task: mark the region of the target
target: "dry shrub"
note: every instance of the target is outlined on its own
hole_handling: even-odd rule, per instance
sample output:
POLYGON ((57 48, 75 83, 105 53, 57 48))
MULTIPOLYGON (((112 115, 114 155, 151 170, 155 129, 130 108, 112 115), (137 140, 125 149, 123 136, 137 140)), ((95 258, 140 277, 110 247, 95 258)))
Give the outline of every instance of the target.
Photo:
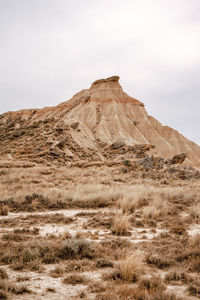
POLYGON ((129 218, 130 220, 129 216, 125 215, 119 215, 115 217, 113 222, 112 229, 113 234, 119 235, 120 236, 125 235, 129 235, 129 233, 128 231, 130 227, 130 223, 129 218))
POLYGON ((2 205, 0 208, 0 216, 7 216, 9 211, 9 210, 7 205, 2 205))
POLYGON ((63 283, 68 284, 74 285, 79 284, 86 284, 87 282, 86 278, 83 276, 79 274, 75 273, 76 274, 71 274, 66 276, 63 281, 63 283))
POLYGON ((88 291, 89 289, 90 293, 96 293, 94 294, 98 293, 102 293, 105 292, 105 286, 100 282, 91 282, 88 286, 88 291))
POLYGON ((142 209, 142 214, 145 219, 153 219, 159 217, 161 215, 161 211, 158 209, 157 209, 153 206, 147 206, 142 209))
POLYGON ((144 264, 141 256, 140 256, 133 254, 132 255, 121 261, 118 266, 120 277, 123 281, 134 282, 136 282, 140 276, 140 275, 144 273, 144 264))
POLYGON ((123 213, 133 213, 137 208, 141 206, 141 202, 137 199, 132 199, 124 197, 123 198, 119 200, 119 205, 122 210, 123 213))
POLYGON ((90 259, 83 258, 81 259, 71 260, 67 262, 67 263, 64 267, 64 271, 65 273, 76 272, 83 272, 90 271, 95 269, 95 262, 94 262, 90 259))
POLYGON ((151 293, 159 291, 160 292, 165 290, 166 289, 164 284, 161 278, 162 277, 157 276, 153 276, 150 278, 146 278, 142 279, 139 283, 139 287, 142 289, 144 289, 148 291, 148 293, 151 293))
POLYGON ((15 285, 12 283, 8 281, 2 280, 0 280, 0 294, 4 295, 4 298, 0 298, 1 299, 7 299, 8 297, 8 293, 11 293, 17 295, 21 295, 27 293, 31 293, 31 291, 24 285, 20 285, 22 286, 15 285))
POLYGON ((171 257, 167 257, 160 255, 149 254, 146 259, 146 262, 150 265, 155 266, 160 269, 164 269, 169 267, 173 265, 175 262, 175 260, 172 260, 171 257))
POLYGON ((180 300, 182 299, 178 299, 175 295, 171 294, 165 294, 162 290, 160 291, 154 291, 148 292, 146 289, 128 284, 113 284, 111 285, 109 284, 106 289, 106 292, 104 293, 97 294, 95 300, 114 300, 112 299, 119 300, 180 300))
POLYGON ((121 284, 117 286, 116 285, 108 286, 105 293, 101 293, 96 296, 95 300, 114 300, 112 299, 119 300, 148 300, 147 296, 145 291, 140 289, 140 288, 126 284, 121 284))
POLYGON ((178 235, 181 235, 186 234, 186 230, 183 224, 172 224, 169 228, 171 233, 178 235))
POLYGON ((77 258, 90 258, 90 259, 94 257, 94 252, 91 246, 90 242, 87 241, 83 239, 66 239, 62 244, 61 248, 59 252, 59 258, 64 259, 62 260, 77 258))
POLYGON ((5 269, 1 268, 0 269, 0 280, 3 279, 8 279, 8 275, 5 269))
POLYGON ((200 253, 198 253, 198 257, 192 257, 189 262, 189 266, 188 268, 190 272, 195 272, 200 273, 200 256, 199 258, 200 253))
POLYGON ((180 269, 181 270, 176 270, 170 271, 170 272, 166 274, 165 279, 166 282, 174 282, 179 281, 185 284, 186 284, 192 280, 192 279, 187 273, 180 269))
POLYGON ((58 266, 56 267, 49 272, 49 275, 54 278, 58 278, 63 276, 65 274, 65 270, 64 267, 60 266, 58 266))
POLYGON ((200 296, 200 281, 198 280, 199 281, 195 281, 190 284, 188 288, 188 291, 190 295, 195 296, 199 298, 200 296))
POLYGON ((108 267, 112 268, 113 267, 113 263, 111 261, 101 258, 102 259, 98 259, 96 263, 96 267, 99 268, 108 268, 108 267))

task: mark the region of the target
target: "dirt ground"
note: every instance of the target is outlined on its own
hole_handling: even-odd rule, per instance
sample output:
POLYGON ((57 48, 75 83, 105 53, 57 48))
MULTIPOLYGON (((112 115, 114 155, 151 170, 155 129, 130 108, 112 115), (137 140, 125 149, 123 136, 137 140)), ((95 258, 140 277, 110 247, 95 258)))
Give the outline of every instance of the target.
POLYGON ((166 179, 162 176, 152 179, 142 173, 137 174, 115 167, 102 166, 59 168, 39 166, 27 167, 4 166, 0 170, 0 299, 51 299, 90 299, 103 300, 120 299, 153 300, 200 299, 200 190, 199 179, 177 179, 172 176, 166 179))

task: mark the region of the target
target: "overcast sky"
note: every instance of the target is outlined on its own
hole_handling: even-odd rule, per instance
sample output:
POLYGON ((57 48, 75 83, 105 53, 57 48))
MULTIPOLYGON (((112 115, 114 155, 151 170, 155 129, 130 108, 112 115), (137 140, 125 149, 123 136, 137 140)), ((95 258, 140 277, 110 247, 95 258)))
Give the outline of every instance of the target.
POLYGON ((0 0, 0 114, 9 110, 18 110, 24 108, 33 108, 56 105, 63 101, 70 99, 76 92, 89 87, 94 80, 114 75, 119 75, 121 84, 126 92, 130 95, 141 100, 145 104, 147 111, 165 125, 169 125, 200 145, 200 4, 200 0, 76 0, 0 0))

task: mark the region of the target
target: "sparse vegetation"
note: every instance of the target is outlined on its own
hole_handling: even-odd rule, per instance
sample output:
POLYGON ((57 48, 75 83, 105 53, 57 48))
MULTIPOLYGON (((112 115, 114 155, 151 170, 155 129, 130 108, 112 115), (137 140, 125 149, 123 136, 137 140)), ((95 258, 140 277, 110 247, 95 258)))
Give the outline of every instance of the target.
POLYGON ((63 281, 63 283, 68 284, 74 285, 79 284, 86 284, 87 281, 86 280, 84 277, 85 276, 80 275, 76 273, 75 274, 71 274, 66 276, 63 281))
POLYGON ((32 271, 40 278, 40 274, 48 281, 49 277, 62 285, 57 288, 47 286, 43 290, 44 296, 48 297, 52 293, 59 297, 63 286, 70 285, 70 289, 77 290, 77 299, 90 297, 107 300, 112 299, 125 300, 177 300, 178 296, 168 293, 168 285, 184 286, 187 291, 181 299, 193 297, 199 297, 199 258, 200 248, 198 206, 200 202, 200 189, 197 181, 186 182, 167 179, 167 184, 160 184, 166 179, 148 179, 135 173, 132 160, 126 167, 129 171, 122 173, 122 165, 106 166, 94 164, 85 168, 74 166, 69 169, 60 167, 59 172, 53 167, 6 168, 1 174, 1 208, 6 206, 9 213, 0 218, 0 225, 2 229, 0 236, 0 278, 1 283, 0 294, 0 299, 9 299, 10 295, 17 293, 27 293, 29 289, 25 285, 32 286, 32 271), (160 270, 165 272, 164 279, 154 275, 160 270), (78 292, 79 284, 85 286, 85 290, 78 292), (22 270, 27 272, 21 275, 22 270), (17 274, 14 278, 12 274, 17 274))
POLYGON ((141 274, 145 273, 144 272, 145 267, 143 262, 141 256, 140 256, 133 254, 120 262, 118 266, 120 277, 123 281, 134 282, 136 282, 141 274))
POLYGON ((125 235, 129 235, 130 233, 129 234, 130 225, 129 216, 125 215, 119 215, 115 217, 113 222, 112 229, 113 234, 115 234, 120 236, 125 235))

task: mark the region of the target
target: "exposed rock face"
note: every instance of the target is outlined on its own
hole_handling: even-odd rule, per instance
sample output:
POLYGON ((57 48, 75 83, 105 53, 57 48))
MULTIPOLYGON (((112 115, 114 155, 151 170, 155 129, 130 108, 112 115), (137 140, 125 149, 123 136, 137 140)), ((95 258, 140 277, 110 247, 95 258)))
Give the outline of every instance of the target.
POLYGON ((164 166, 164 159, 161 157, 147 156, 143 158, 138 161, 138 165, 139 165, 143 166, 145 170, 154 169, 159 170, 163 168, 164 166))
POLYGON ((173 158, 167 160, 166 163, 170 165, 177 164, 182 164, 185 159, 186 159, 187 155, 187 153, 183 153, 175 155, 173 158))
MULTIPOLYGON (((35 160, 43 162, 44 160, 51 161, 55 159, 61 162, 76 160, 96 160, 103 161, 107 159, 120 158, 128 159, 144 157, 148 155, 159 156, 168 159, 180 153, 188 153, 183 163, 192 166, 200 166, 200 147, 171 128, 164 126, 158 121, 148 115, 142 102, 126 94, 119 83, 119 76, 114 76, 109 78, 97 80, 92 84, 90 88, 82 91, 73 96, 71 100, 62 103, 58 106, 35 110, 32 109, 15 112, 10 112, 0 115, 0 154, 2 158, 10 153, 14 159, 18 159, 35 160)), ((171 160, 180 162, 182 158, 178 157, 171 160)))

